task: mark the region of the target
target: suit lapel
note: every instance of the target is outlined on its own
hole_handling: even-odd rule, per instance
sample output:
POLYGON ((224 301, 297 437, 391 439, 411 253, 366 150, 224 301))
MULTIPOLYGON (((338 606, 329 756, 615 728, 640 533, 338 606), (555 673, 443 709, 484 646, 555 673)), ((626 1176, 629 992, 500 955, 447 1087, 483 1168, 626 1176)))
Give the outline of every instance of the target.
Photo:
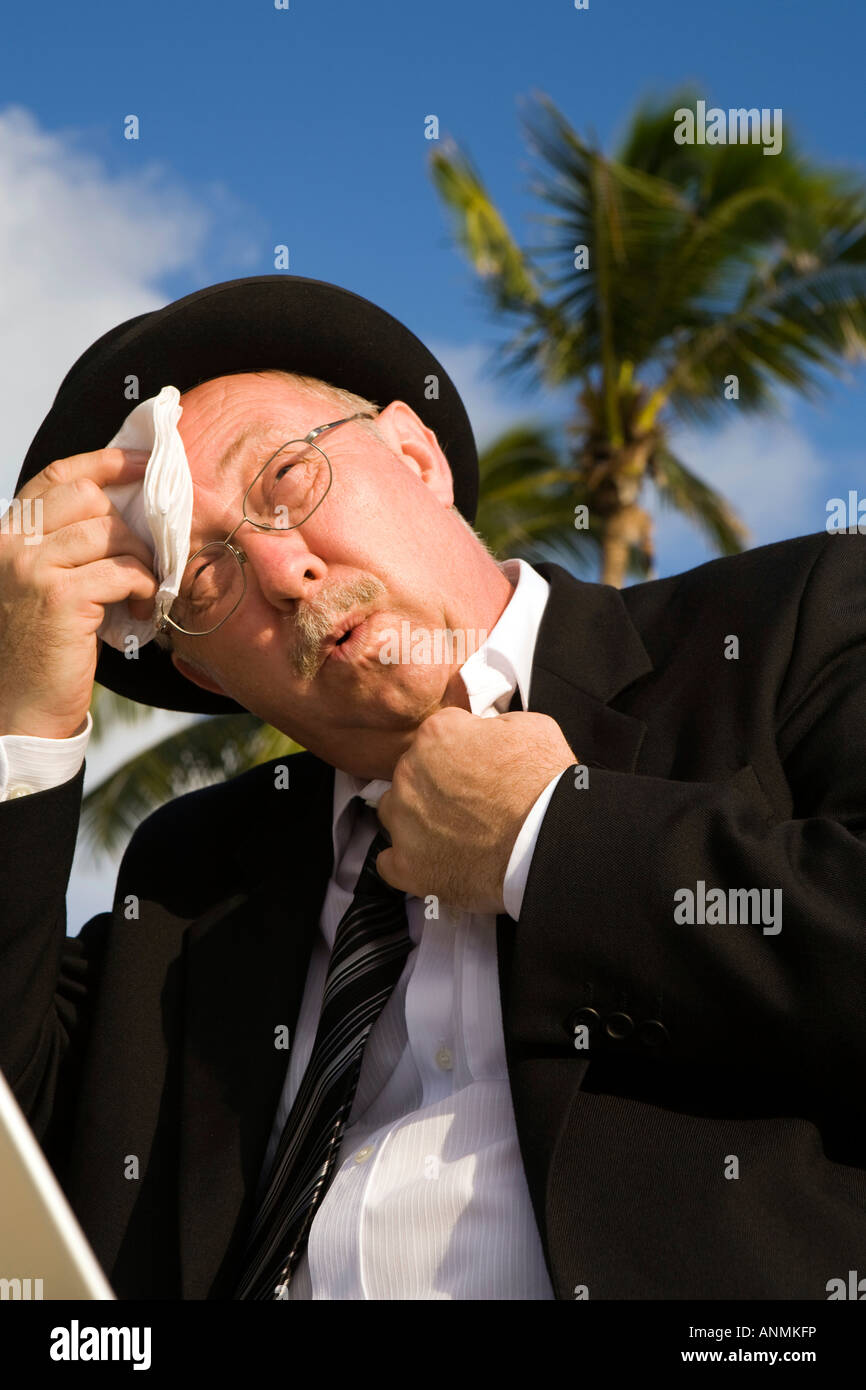
POLYGON ((617 590, 609 586, 579 582, 556 564, 539 564, 534 567, 551 585, 538 633, 530 682, 529 709, 550 715, 559 724, 580 763, 633 773, 646 729, 644 722, 609 708, 609 702, 634 681, 652 670, 652 663, 617 590))
POLYGON ((273 791, 273 771, 268 771, 272 789, 256 802, 265 808, 255 822, 239 827, 238 857, 246 866, 268 865, 264 878, 221 902, 194 923, 187 935, 180 1121, 179 1236, 183 1298, 231 1297, 233 1276, 254 1210, 255 1193, 288 1062, 288 1050, 276 1046, 277 1028, 287 1027, 291 1047, 313 939, 332 866, 331 838, 333 770, 316 759, 290 759, 290 789, 273 791))
MULTIPOLYGON (((551 587, 537 635, 529 691, 529 710, 549 715, 557 722, 580 764, 633 773, 647 728, 645 722, 612 709, 608 702, 654 668, 619 592, 609 586, 581 583, 556 564, 534 565, 551 587)), ((550 1266, 545 1222, 547 1169, 562 1117, 562 1102, 582 1081, 585 1065, 573 1058, 537 1059, 518 1055, 509 1033, 511 993, 521 985, 513 980, 512 961, 517 924, 504 913, 497 918, 497 956, 506 1054, 516 1123, 526 1177, 553 1286, 557 1286, 556 1272, 550 1266)))
MULTIPOLYGON (((646 722, 610 708, 608 702, 654 667, 618 591, 610 586, 579 582, 559 565, 543 563, 533 566, 551 585, 535 643, 529 694, 529 710, 549 715, 558 723, 580 764, 633 773, 646 731, 646 722)), ((499 972, 503 1019, 507 1018, 514 921, 503 913, 498 919, 499 972)), ((519 690, 515 690, 511 708, 520 708, 519 690)))

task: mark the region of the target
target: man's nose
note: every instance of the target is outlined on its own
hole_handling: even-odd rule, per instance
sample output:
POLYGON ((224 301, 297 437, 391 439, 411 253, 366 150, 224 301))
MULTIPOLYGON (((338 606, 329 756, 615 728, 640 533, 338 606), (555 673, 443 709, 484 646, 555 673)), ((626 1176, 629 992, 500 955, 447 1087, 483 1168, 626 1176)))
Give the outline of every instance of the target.
POLYGON ((327 573, 327 564, 311 550, 300 534, 299 528, 284 532, 274 530, 265 532, 247 524, 234 541, 246 553, 248 570, 247 583, 254 580, 265 599, 276 608, 290 611, 298 599, 308 599, 320 586, 327 573))

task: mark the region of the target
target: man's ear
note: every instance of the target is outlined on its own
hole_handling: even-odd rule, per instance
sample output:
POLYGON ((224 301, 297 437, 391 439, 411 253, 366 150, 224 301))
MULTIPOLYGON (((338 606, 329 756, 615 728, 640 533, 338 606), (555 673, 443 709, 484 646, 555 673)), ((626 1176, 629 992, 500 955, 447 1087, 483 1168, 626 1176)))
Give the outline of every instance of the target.
POLYGON ((171 661, 180 674, 201 688, 220 695, 226 695, 224 689, 205 672, 183 660, 176 652, 171 652, 171 661))
POLYGON ((439 444, 434 431, 423 423, 412 408, 403 401, 394 400, 376 415, 376 424, 393 451, 401 455, 405 463, 418 475, 445 506, 451 506, 454 500, 453 479, 448 461, 439 444))

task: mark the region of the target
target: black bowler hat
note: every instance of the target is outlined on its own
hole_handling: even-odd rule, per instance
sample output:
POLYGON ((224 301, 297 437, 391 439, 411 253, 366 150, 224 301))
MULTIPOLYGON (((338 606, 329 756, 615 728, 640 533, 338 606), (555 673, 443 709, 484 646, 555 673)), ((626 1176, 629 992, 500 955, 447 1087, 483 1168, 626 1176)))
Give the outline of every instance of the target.
MULTIPOLYGON (((280 369, 318 378, 372 400, 382 408, 394 400, 404 400, 435 434, 452 470, 456 506, 468 522, 474 522, 478 493, 478 458, 470 422, 458 392, 442 366, 414 334, 390 314, 355 293, 330 283, 289 275, 270 275, 233 280, 207 287, 155 311, 132 318, 109 331, 84 352, 64 378, 54 402, 27 452, 16 490, 55 459, 105 447, 134 406, 123 393, 129 376, 137 377, 140 401, 156 395, 168 384, 184 392, 207 380, 240 372, 280 369)), ((196 687, 175 669, 168 654, 152 640, 132 659, 103 643, 95 674, 100 684, 135 701, 168 709, 208 714, 245 711, 237 702, 196 687)))

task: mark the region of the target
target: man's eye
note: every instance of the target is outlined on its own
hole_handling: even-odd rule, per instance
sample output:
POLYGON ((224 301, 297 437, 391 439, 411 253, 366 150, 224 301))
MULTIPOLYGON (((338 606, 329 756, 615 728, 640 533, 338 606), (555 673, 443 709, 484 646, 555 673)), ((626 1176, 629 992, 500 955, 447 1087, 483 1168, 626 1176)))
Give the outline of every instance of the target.
POLYGON ((201 565, 192 576, 187 590, 183 595, 184 603, 194 607, 200 607, 212 599, 215 587, 215 566, 213 562, 208 562, 201 565))
POLYGON ((296 453, 291 457, 276 461, 271 477, 272 482, 282 481, 288 474, 294 472, 296 481, 306 478, 309 473, 317 467, 320 455, 309 453, 296 453))
POLYGON ((213 563, 207 563, 200 566, 192 577, 191 590, 194 597, 197 591, 207 587, 208 582, 212 577, 214 567, 213 563))

